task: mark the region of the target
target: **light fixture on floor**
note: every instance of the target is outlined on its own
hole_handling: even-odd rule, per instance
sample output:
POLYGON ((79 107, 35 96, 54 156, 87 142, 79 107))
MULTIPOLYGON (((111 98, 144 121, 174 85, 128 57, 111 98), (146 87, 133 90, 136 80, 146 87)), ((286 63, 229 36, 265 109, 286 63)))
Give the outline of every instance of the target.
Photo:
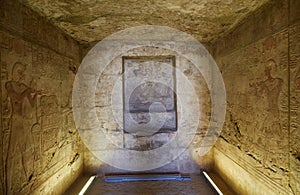
POLYGON ((84 186, 81 190, 78 195, 83 195, 88 188, 91 184, 95 178, 97 176, 91 176, 84 186))
POLYGON ((164 181, 168 180, 175 181, 184 181, 191 180, 191 177, 187 175, 183 175, 179 173, 155 173, 151 174, 126 174, 106 175, 104 179, 105 182, 121 182, 140 181, 164 181))
POLYGON ((206 178, 211 184, 218 193, 219 195, 223 195, 223 193, 221 191, 209 176, 204 170, 203 173, 206 178))

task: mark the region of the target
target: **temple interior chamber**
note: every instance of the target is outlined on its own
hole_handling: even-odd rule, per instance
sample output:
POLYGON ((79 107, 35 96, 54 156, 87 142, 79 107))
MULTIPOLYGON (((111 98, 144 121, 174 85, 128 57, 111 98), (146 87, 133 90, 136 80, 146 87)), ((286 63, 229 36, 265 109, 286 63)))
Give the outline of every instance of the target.
POLYGON ((0 194, 185 194, 286 194, 295 195, 300 193, 300 0, 152 0, 110 0, 0 0, 0 61, 1 65, 0 110, 0 153, 0 194))

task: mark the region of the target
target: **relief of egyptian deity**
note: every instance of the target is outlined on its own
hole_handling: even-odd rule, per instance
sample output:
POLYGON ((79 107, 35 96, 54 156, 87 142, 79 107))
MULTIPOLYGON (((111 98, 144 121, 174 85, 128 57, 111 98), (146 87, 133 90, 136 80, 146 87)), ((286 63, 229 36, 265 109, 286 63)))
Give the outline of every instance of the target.
POLYGON ((260 124, 259 126, 258 138, 257 143, 267 151, 262 154, 262 164, 266 167, 272 167, 273 164, 271 159, 272 155, 272 151, 276 151, 277 145, 277 141, 274 140, 280 140, 281 135, 283 132, 282 126, 283 122, 281 116, 281 112, 279 108, 280 97, 282 96, 283 90, 283 79, 276 76, 277 65, 275 61, 271 59, 266 62, 264 72, 266 79, 249 86, 255 88, 258 99, 257 100, 262 102, 257 102, 263 109, 259 115, 260 124))
POLYGON ((11 105, 10 130, 7 147, 6 158, 6 183, 8 191, 15 190, 15 188, 23 185, 25 181, 28 181, 28 178, 31 179, 34 170, 32 161, 33 161, 32 157, 34 152, 34 146, 33 139, 31 131, 32 126, 36 123, 36 113, 35 115, 37 98, 38 93, 35 89, 36 84, 34 80, 31 81, 30 86, 25 84, 26 70, 26 65, 20 62, 16 62, 13 66, 12 71, 12 80, 6 82, 5 86, 9 100, 11 105))
POLYGON ((249 86, 257 88, 256 89, 256 94, 264 98, 265 99, 264 103, 265 103, 264 107, 266 112, 266 116, 265 116, 263 124, 264 127, 263 132, 268 134, 272 134, 276 129, 277 131, 281 129, 280 120, 280 112, 278 102, 279 104, 279 98, 282 91, 283 81, 282 79, 278 77, 274 77, 273 75, 276 70, 276 62, 273 60, 268 60, 266 63, 264 72, 266 77, 266 79, 255 84, 249 86))

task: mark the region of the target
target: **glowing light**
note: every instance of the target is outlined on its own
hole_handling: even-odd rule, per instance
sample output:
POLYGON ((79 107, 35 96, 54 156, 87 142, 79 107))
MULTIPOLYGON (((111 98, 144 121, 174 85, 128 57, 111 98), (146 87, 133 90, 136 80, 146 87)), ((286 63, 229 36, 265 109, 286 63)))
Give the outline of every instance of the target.
POLYGON ((223 195, 223 193, 221 191, 213 181, 204 170, 203 173, 206 178, 211 184, 218 193, 219 195, 223 195))
POLYGON ((91 176, 90 178, 86 183, 79 193, 78 195, 84 195, 85 192, 89 187, 95 178, 97 176, 91 176))

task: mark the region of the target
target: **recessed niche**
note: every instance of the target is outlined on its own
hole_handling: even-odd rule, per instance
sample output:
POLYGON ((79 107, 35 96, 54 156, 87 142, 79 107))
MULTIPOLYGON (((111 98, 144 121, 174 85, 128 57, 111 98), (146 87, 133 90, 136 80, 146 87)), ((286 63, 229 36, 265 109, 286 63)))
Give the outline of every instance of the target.
POLYGON ((176 95, 175 91, 176 87, 175 67, 175 56, 142 56, 134 57, 125 56, 123 59, 123 102, 124 132, 139 136, 151 136, 158 133, 177 132, 177 118, 176 95))

